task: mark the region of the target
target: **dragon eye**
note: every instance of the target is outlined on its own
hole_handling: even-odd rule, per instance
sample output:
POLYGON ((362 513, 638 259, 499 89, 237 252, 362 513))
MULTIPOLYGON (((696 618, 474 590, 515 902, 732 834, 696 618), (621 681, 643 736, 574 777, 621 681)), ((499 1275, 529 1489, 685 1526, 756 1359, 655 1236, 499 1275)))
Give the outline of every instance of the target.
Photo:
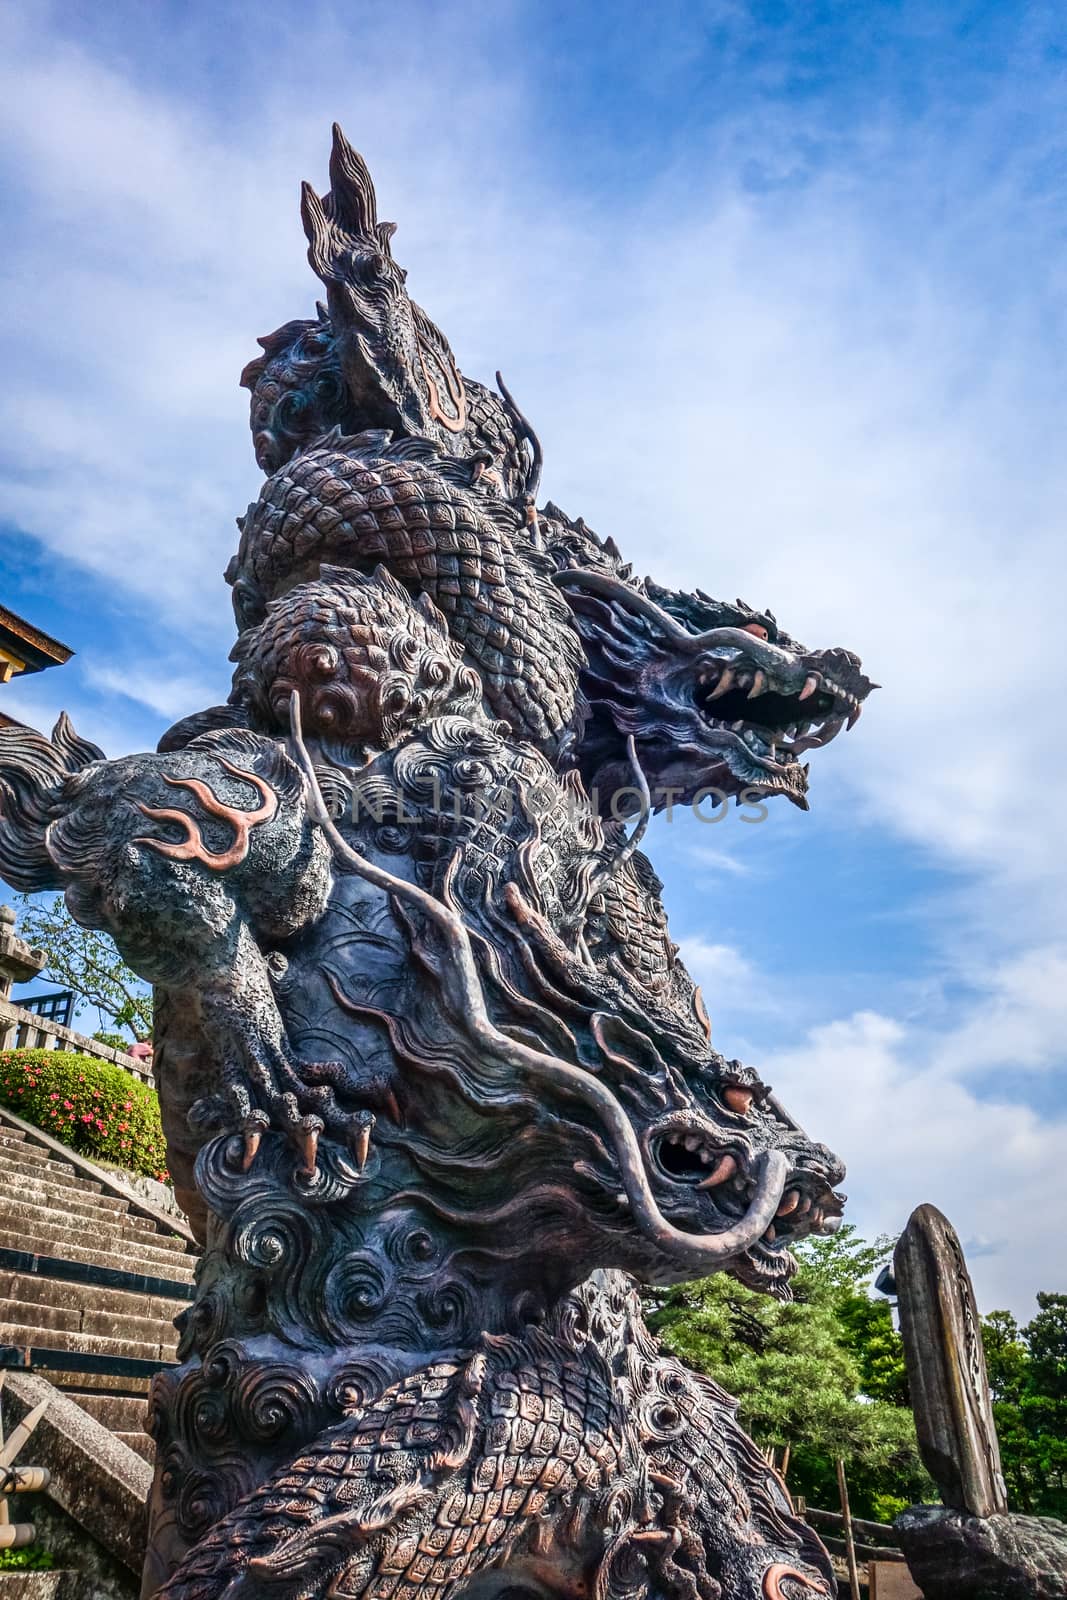
POLYGON ((725 1088, 722 1092, 722 1099, 729 1109, 742 1116, 747 1115, 751 1109, 754 1097, 753 1090, 737 1085, 732 1085, 725 1088))
POLYGON ((741 631, 745 631, 761 639, 766 640, 770 637, 767 628, 761 624, 755 623, 751 623, 743 626, 741 631))

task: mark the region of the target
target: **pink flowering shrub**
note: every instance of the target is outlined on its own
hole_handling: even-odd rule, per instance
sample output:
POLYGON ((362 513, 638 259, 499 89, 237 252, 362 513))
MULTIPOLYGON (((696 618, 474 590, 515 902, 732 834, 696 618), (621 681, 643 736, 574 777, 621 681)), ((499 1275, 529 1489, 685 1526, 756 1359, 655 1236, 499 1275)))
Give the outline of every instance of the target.
POLYGON ((72 1052, 43 1050, 0 1050, 0 1103, 88 1158, 102 1158, 135 1172, 166 1180, 166 1155, 157 1094, 114 1064, 72 1052))

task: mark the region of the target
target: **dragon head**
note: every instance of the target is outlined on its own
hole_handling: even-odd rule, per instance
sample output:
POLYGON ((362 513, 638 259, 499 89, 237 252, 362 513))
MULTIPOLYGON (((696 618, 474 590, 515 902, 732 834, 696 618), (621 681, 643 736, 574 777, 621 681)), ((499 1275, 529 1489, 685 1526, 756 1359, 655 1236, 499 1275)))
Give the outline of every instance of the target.
POLYGON ((703 795, 753 801, 780 794, 807 810, 808 766, 802 758, 854 725, 874 684, 862 673, 859 658, 841 647, 811 652, 780 630, 771 612, 757 612, 740 600, 733 605, 663 590, 647 581, 642 589, 603 572, 570 569, 555 576, 570 604, 588 657, 581 684, 590 708, 579 757, 584 780, 601 795, 622 792, 631 781, 624 742, 632 736, 657 809, 674 803, 691 804, 703 795))
POLYGON ((658 898, 619 829, 605 826, 585 801, 576 775, 561 780, 543 757, 483 720, 447 715, 426 723, 408 740, 381 754, 358 775, 359 798, 333 821, 317 788, 320 777, 305 749, 302 757, 316 817, 333 844, 338 871, 334 901, 276 991, 290 1037, 301 1056, 321 1054, 327 1039, 337 1062, 334 1090, 355 1105, 371 1080, 395 1099, 395 1131, 381 1123, 383 1202, 431 1207, 461 1250, 492 1258, 512 1288, 563 1292, 595 1266, 621 1266, 647 1279, 667 1282, 725 1269, 770 1292, 785 1293, 792 1272, 791 1239, 834 1229, 843 1202, 833 1191, 844 1170, 828 1149, 809 1140, 754 1072, 713 1052, 698 995, 669 941, 658 898), (627 907, 632 936, 603 946, 590 935, 605 899, 627 907), (664 963, 645 960, 656 943, 673 970, 667 984, 647 981, 664 963))
POLYGON ((317 320, 293 320, 257 341, 264 352, 245 365, 239 383, 251 391, 250 422, 257 465, 266 473, 274 473, 296 453, 337 425, 347 432, 358 431, 326 309, 320 304, 317 320))
POLYGON ((230 655, 237 664, 229 705, 238 709, 251 727, 270 735, 288 731, 293 693, 301 696, 305 729, 322 750, 330 749, 337 760, 358 765, 372 752, 387 748, 423 719, 447 713, 469 713, 481 705, 481 684, 474 670, 463 664, 460 648, 449 636, 445 619, 425 593, 414 600, 382 565, 369 576, 323 564, 316 580, 297 586, 269 604, 263 622, 242 632, 230 655))
POLYGON ((326 288, 329 313, 356 429, 387 428, 399 433, 428 437, 445 447, 467 428, 468 404, 463 380, 445 336, 407 294, 405 271, 394 261, 390 247, 395 224, 378 220, 375 190, 365 163, 334 124, 330 168, 331 190, 321 199, 307 183, 302 189, 302 214, 311 266, 326 288))

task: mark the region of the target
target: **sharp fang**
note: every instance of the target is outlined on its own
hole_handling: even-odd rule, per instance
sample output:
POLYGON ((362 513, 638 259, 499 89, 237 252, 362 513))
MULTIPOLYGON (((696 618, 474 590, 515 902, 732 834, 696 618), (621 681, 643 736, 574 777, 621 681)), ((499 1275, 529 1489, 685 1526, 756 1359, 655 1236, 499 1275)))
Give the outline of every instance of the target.
POLYGON ((696 1151, 701 1141, 699 1135, 690 1135, 685 1137, 683 1141, 685 1149, 690 1152, 696 1151))
POLYGON ((847 724, 849 731, 853 728, 860 718, 862 710, 862 705, 856 704, 850 713, 847 720, 847 724))
POLYGON ((776 1239, 776 1231, 772 1222, 767 1228, 763 1236, 764 1241, 769 1244, 773 1244, 776 1239))
POLYGON ((732 731, 736 732, 744 727, 744 723, 743 719, 738 719, 730 725, 732 731))
POLYGON ((805 682, 804 686, 799 695, 799 700, 802 701, 809 697, 818 688, 819 680, 817 675, 813 673, 807 676, 805 682))
POLYGON ((754 675, 752 686, 747 696, 748 699, 753 699, 765 692, 767 685, 767 674, 761 669, 757 669, 754 675))
POLYGON ((697 1185, 697 1189, 708 1189, 716 1187, 733 1177, 737 1171, 737 1160, 731 1153, 725 1153, 719 1160, 705 1179, 697 1185))
POLYGON ((776 1217, 787 1217, 797 1210, 801 1198, 798 1190, 794 1189, 787 1191, 776 1213, 776 1217))
POLYGON ((717 699, 728 691, 732 685, 734 677, 734 669, 727 665, 723 672, 716 687, 708 697, 708 701, 717 699))

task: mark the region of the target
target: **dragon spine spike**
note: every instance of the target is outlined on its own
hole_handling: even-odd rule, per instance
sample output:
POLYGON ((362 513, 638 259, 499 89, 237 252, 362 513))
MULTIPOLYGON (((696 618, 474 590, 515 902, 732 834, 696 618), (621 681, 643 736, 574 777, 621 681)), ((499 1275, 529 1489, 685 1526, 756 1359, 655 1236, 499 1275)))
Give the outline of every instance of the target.
POLYGON ((328 282, 331 274, 330 239, 330 224, 318 195, 310 183, 304 182, 301 187, 301 216, 308 245, 308 261, 316 275, 322 282, 328 282))
POLYGON ((329 166, 331 188, 327 203, 332 218, 346 231, 370 237, 378 237, 377 201, 373 181, 362 157, 347 140, 339 125, 335 123, 329 166))

